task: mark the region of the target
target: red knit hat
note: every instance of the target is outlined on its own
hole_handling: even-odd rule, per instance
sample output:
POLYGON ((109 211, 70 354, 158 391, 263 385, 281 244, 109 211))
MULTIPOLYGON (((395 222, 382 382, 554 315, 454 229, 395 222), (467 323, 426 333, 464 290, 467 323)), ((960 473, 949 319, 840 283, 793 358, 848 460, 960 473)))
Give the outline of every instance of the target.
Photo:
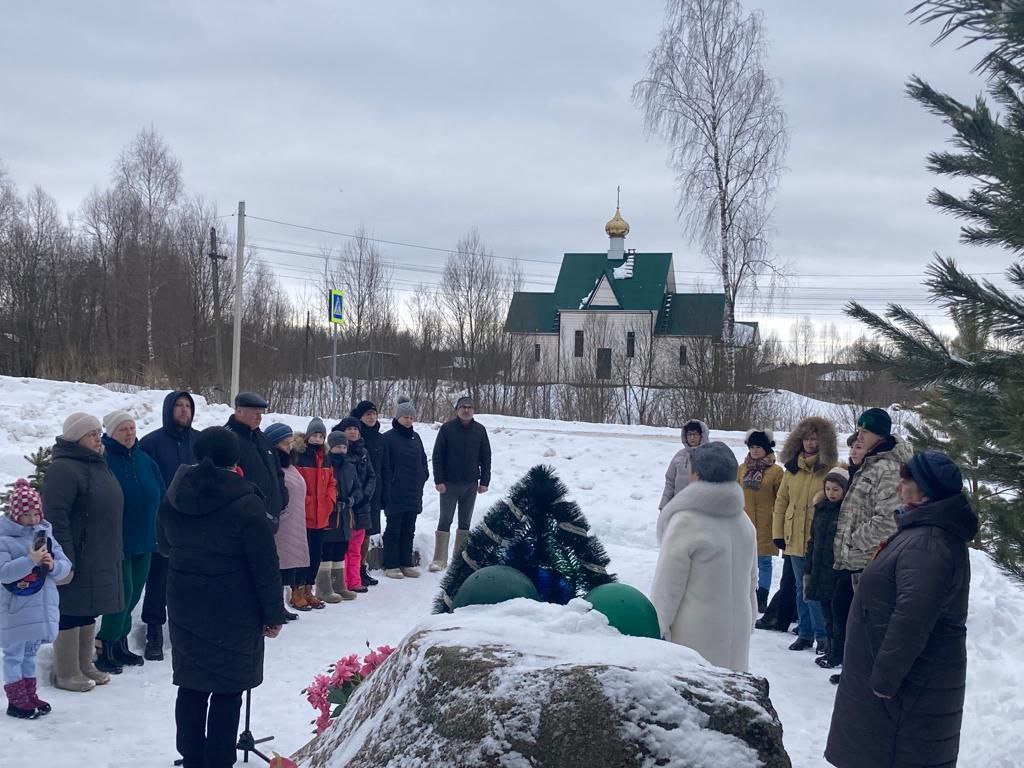
POLYGON ((9 496, 7 515, 17 522, 19 515, 38 512, 42 518, 42 507, 40 495, 25 478, 18 478, 9 496))

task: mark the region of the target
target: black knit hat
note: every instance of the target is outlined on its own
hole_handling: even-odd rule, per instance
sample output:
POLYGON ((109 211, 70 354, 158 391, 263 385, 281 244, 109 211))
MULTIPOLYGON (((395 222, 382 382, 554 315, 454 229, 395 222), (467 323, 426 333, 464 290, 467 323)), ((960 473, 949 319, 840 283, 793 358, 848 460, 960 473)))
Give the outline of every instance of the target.
POLYGON ((932 502, 948 498, 962 492, 963 478, 959 468, 948 455, 935 449, 913 454, 906 466, 914 480, 926 497, 932 502))
POLYGON ((372 402, 368 400, 363 400, 356 405, 351 412, 351 416, 357 419, 361 419, 364 414, 369 411, 379 412, 377 406, 372 402))
POLYGON ((347 428, 353 428, 360 429, 361 423, 358 416, 348 416, 341 420, 336 430, 344 432, 347 428))
POLYGON ((223 468, 236 466, 240 456, 240 450, 238 438, 232 430, 219 426, 203 429, 196 440, 194 452, 196 457, 200 462, 208 458, 215 466, 223 468))

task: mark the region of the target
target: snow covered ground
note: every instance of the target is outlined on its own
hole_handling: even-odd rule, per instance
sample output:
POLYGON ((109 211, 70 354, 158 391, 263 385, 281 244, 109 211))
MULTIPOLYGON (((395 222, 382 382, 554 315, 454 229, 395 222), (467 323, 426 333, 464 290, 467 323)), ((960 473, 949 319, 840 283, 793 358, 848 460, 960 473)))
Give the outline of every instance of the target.
MULTIPOLYGON (((537 462, 554 466, 612 556, 611 567, 624 582, 649 591, 657 554, 654 531, 664 468, 679 444, 678 430, 542 421, 482 415, 479 419, 489 430, 495 458, 491 491, 477 502, 479 513, 503 495, 509 486, 537 462)), ((49 688, 50 649, 42 651, 39 674, 43 696, 55 706, 53 714, 31 723, 0 717, 0 765, 42 762, 49 768, 70 768, 85 765, 165 768, 175 759, 173 712, 175 690, 170 683, 170 660, 130 670, 89 694, 73 694, 49 688)), ((395 645, 429 610, 441 577, 426 573, 418 580, 387 581, 355 601, 304 614, 267 645, 265 683, 253 695, 253 729, 257 736, 274 734, 273 749, 291 754, 309 739, 314 713, 300 693, 314 675, 337 658, 385 643, 395 645)), ((1024 747, 1024 696, 1024 591, 1001 574, 982 553, 975 553, 968 641, 969 665, 967 700, 960 765, 1005 768, 1020 765, 1024 747)), ((163 392, 115 393, 100 386, 0 377, 0 486, 30 471, 24 455, 52 442, 67 414, 80 409, 100 417, 118 407, 136 415, 141 435, 159 426, 163 392)), ((770 680, 772 698, 784 726, 786 746, 797 768, 826 766, 822 756, 835 691, 809 652, 788 652, 791 635, 757 631, 752 642, 752 670, 770 680)), ((415 542, 425 559, 432 553, 432 536, 438 513, 437 495, 429 492, 415 542)), ((198 397, 197 428, 224 423, 230 412, 226 406, 208 406, 198 397)), ((303 430, 309 417, 268 415, 263 425, 281 420, 303 430)), ((715 433, 742 457, 742 433, 715 433)), ((438 425, 418 424, 429 453, 438 425)), ((208 595, 205 600, 230 600, 232 595, 208 595)), ((132 643, 142 646, 139 625, 132 643)))

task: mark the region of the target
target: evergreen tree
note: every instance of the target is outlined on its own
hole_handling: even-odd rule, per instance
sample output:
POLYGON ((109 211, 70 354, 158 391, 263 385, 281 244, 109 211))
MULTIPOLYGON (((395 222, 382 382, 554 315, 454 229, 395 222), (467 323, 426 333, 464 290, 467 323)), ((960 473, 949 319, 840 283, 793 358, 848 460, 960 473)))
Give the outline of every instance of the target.
MULTIPOLYGON (((33 465, 33 470, 27 478, 31 487, 41 493, 42 489, 43 479, 46 471, 52 462, 52 446, 39 448, 33 454, 23 457, 33 465)), ((6 491, 0 494, 0 504, 6 505, 11 491, 6 491)), ((11 482, 6 486, 13 489, 15 483, 11 482)))
MULTIPOLYGON (((886 367, 901 382, 928 390, 921 429, 911 430, 916 449, 936 447, 946 451, 964 468, 971 497, 982 522, 978 543, 1015 574, 1024 578, 1024 302, 1020 295, 968 275, 951 259, 939 258, 928 269, 925 283, 934 302, 946 309, 958 330, 957 339, 946 339, 914 313, 894 304, 880 317, 853 301, 846 311, 872 328, 884 342, 863 352, 867 361, 886 367)), ((930 153, 927 164, 934 173, 973 182, 965 196, 935 189, 928 202, 963 221, 962 243, 1005 247, 1015 259, 1024 251, 1024 29, 1023 0, 929 0, 912 9, 921 23, 942 23, 939 41, 953 34, 966 34, 968 44, 987 44, 990 48, 976 67, 987 75, 988 97, 1001 107, 1002 115, 995 115, 982 95, 970 106, 938 91, 916 76, 907 85, 908 94, 952 128, 954 150, 930 153)), ((1018 261, 1005 272, 1013 291, 1024 290, 1024 268, 1018 261)))
POLYGON ((568 490, 549 466, 538 465, 534 467, 510 489, 506 498, 493 505, 482 520, 469 534, 462 552, 456 553, 445 575, 434 608, 435 613, 451 612, 454 597, 462 583, 474 572, 486 566, 501 565, 513 567, 529 577, 544 600, 563 604, 575 597, 582 597, 599 585, 615 581, 615 577, 606 571, 609 557, 598 539, 589 533, 589 525, 577 504, 563 499, 568 490))

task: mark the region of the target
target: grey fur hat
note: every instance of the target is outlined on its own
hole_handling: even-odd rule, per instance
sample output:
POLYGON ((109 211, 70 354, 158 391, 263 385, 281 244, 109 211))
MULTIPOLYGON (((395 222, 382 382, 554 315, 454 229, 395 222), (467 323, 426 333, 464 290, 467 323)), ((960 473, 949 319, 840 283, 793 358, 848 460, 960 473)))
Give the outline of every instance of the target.
POLYGON ((737 482, 738 462, 733 452, 724 442, 714 441, 692 449, 690 457, 692 467, 703 481, 713 483, 737 482))

